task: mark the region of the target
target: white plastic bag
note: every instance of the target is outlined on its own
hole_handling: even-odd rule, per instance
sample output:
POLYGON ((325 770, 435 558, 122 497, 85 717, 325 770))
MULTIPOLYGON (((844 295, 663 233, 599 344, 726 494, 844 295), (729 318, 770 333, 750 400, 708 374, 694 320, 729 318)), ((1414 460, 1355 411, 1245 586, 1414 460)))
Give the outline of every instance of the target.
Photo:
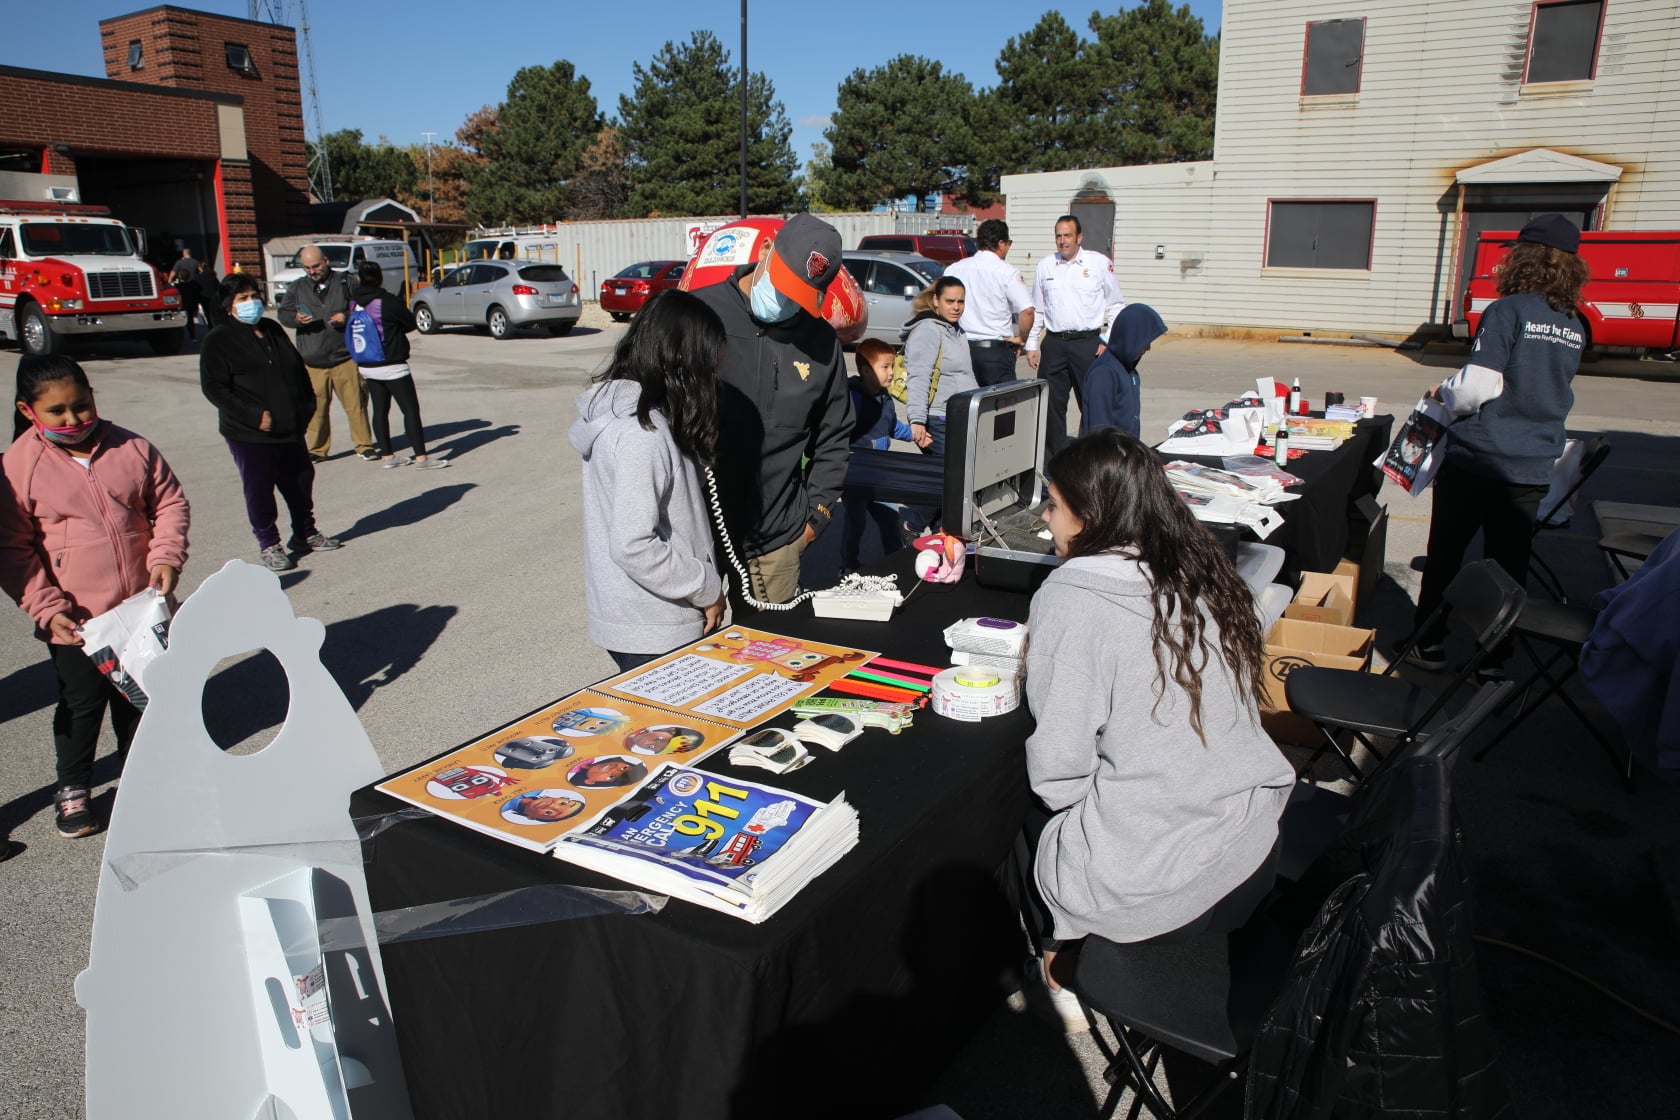
POLYGON ((1430 485, 1446 455, 1450 427, 1454 420, 1453 414, 1441 403, 1426 397, 1421 399, 1402 426, 1388 449, 1373 465, 1379 466, 1387 477, 1415 498, 1430 485))
POLYGON ((146 666, 166 649, 171 612, 167 599, 160 591, 148 588, 108 611, 83 623, 80 629, 84 642, 83 649, 96 665, 137 709, 143 710, 148 702, 143 683, 146 666))

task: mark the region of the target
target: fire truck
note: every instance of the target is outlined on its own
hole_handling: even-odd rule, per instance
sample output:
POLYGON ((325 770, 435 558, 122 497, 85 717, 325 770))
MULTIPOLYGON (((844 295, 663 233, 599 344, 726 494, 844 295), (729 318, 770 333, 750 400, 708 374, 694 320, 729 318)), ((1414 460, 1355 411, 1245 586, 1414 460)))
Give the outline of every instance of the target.
MULTIPOLYGON (((1668 353, 1680 348, 1680 231, 1583 231, 1579 253, 1591 273, 1576 307, 1586 328, 1589 347, 1627 347, 1668 353)), ((1462 294, 1461 317, 1453 325, 1456 338, 1473 338, 1485 309, 1498 297, 1497 282, 1504 259, 1517 238, 1517 231, 1490 231, 1481 233, 1469 285, 1462 294)))
POLYGON ((179 294, 143 259, 144 233, 126 226, 101 206, 0 200, 0 338, 15 339, 26 354, 43 355, 61 351, 70 338, 145 338, 158 354, 174 354, 182 347, 185 319, 179 294))

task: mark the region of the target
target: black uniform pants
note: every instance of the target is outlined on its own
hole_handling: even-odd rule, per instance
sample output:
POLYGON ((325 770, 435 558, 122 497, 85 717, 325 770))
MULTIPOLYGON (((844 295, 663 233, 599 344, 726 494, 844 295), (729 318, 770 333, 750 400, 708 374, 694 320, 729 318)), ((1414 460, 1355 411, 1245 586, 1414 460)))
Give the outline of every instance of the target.
POLYGON ((969 345, 972 366, 977 383, 982 387, 988 387, 1017 379, 1016 367, 1017 355, 1013 346, 1001 343, 984 345, 970 340, 969 345))
POLYGON ((1096 358, 1102 340, 1094 330, 1087 336, 1076 338, 1063 338, 1047 332, 1041 340, 1038 377, 1048 384, 1048 418, 1045 449, 1047 462, 1069 442, 1067 418, 1069 394, 1083 408, 1083 377, 1096 358))
MULTIPOLYGON (((1475 474, 1449 461, 1441 465, 1434 484, 1433 506, 1427 552, 1413 627, 1421 626, 1431 611, 1443 601, 1445 589, 1462 566, 1464 554, 1478 531, 1483 532, 1483 556, 1496 561, 1520 586, 1526 582, 1538 506, 1549 487, 1542 485, 1519 485, 1475 474)), ((1419 638, 1423 644, 1441 643, 1445 635, 1445 624, 1438 624, 1419 638)))
POLYGON ((59 788, 87 788, 91 785, 96 749, 102 721, 108 706, 120 758, 124 760, 142 715, 99 670, 82 647, 51 644, 48 648, 59 682, 59 696, 53 722, 59 788))

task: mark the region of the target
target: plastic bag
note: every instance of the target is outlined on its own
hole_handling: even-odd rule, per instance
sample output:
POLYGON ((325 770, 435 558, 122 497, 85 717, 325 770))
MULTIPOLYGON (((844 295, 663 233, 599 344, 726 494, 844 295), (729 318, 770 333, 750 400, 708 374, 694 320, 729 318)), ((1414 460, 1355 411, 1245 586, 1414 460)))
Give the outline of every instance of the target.
POLYGON ((1443 404, 1428 398, 1422 398, 1402 426, 1387 451, 1374 464, 1382 469, 1383 473, 1414 498, 1430 485, 1446 455, 1448 431, 1454 419, 1450 410, 1443 404))
POLYGON ((146 666, 167 648, 171 612, 167 598, 159 591, 149 588, 84 623, 80 629, 84 642, 83 649, 96 665, 137 709, 143 710, 148 702, 143 683, 146 666))

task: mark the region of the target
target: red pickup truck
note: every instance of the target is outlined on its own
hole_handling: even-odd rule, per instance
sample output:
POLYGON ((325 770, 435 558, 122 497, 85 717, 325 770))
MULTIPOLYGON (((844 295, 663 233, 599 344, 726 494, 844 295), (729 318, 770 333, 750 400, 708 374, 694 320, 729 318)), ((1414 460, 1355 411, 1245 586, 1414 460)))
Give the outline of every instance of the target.
MULTIPOLYGON (((1577 307, 1586 325, 1588 346, 1623 347, 1668 351, 1680 350, 1680 231, 1584 231, 1579 253, 1591 272, 1577 307)), ((1479 327, 1482 312, 1497 298, 1497 274, 1507 253, 1516 240, 1518 231, 1490 231, 1480 234, 1472 275, 1459 307, 1463 317, 1453 323, 1454 337, 1471 338, 1479 327)))

